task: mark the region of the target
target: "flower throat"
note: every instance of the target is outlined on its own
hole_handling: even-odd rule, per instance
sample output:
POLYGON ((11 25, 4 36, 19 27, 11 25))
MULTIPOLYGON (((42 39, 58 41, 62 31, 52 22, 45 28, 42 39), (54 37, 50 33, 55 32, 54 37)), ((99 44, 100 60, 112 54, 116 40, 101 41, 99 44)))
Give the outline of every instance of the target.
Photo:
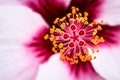
POLYGON ((54 22, 54 25, 50 29, 49 33, 44 36, 45 41, 46 40, 49 39, 52 43, 53 44, 52 51, 55 53, 59 53, 61 54, 61 58, 59 58, 63 61, 67 61, 71 64, 76 64, 80 61, 84 62, 89 61, 96 58, 96 56, 92 55, 96 52, 99 52, 98 45, 99 43, 104 42, 104 41, 103 37, 99 37, 97 34, 98 31, 103 29, 102 28, 96 21, 94 21, 90 23, 88 21, 88 15, 90 15, 86 12, 84 12, 84 14, 79 13, 79 9, 75 7, 72 7, 72 12, 67 14, 67 15, 60 19, 61 18, 56 18, 54 22))

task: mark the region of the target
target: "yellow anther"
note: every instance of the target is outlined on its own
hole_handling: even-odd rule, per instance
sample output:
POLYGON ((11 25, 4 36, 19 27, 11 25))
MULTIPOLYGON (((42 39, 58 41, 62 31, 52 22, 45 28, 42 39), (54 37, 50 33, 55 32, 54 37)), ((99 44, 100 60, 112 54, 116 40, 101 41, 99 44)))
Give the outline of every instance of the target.
POLYGON ((88 21, 85 21, 84 24, 87 24, 85 25, 89 24, 88 21))
POLYGON ((84 56, 80 55, 79 57, 80 59, 84 58, 84 56))
POLYGON ((71 13, 68 13, 67 16, 69 19, 71 15, 71 13))
POLYGON ((85 21, 83 17, 81 17, 79 18, 81 22, 84 22, 85 21))
POLYGON ((60 54, 63 54, 65 50, 64 49, 60 49, 60 54))
POLYGON ((63 47, 63 50, 66 50, 68 48, 63 47))
POLYGON ((60 49, 63 48, 63 43, 60 43, 58 46, 60 49))
POLYGON ((76 8, 76 11, 79 11, 79 8, 76 8))
POLYGON ((79 52, 80 53, 76 53, 76 56, 80 56, 81 53, 79 52))
POLYGON ((70 18, 70 21, 75 21, 75 19, 74 18, 70 18))
POLYGON ((89 61, 89 56, 87 54, 85 57, 86 61, 89 61))
POLYGON ((86 17, 84 17, 84 20, 87 21, 89 19, 86 17))
POLYGON ((82 21, 78 18, 75 19, 79 22, 82 21))
POLYGON ((73 63, 75 62, 70 62, 71 65, 75 64, 73 63))
POLYGON ((99 25, 98 24, 97 30, 102 30, 102 27, 99 25))
POLYGON ((68 60, 72 62, 74 60, 72 58, 68 58, 70 59, 68 60))
POLYGON ((66 60, 68 60, 69 62, 70 58, 66 56, 66 60))
POLYGON ((55 40, 53 38, 49 38, 51 42, 52 41, 55 40))
POLYGON ((54 35, 51 35, 49 39, 51 40, 49 41, 53 41, 54 39, 54 35))
POLYGON ((52 47, 52 51, 55 53, 57 53, 57 50, 56 52, 55 47, 52 47))
POLYGON ((104 42, 105 41, 103 37, 101 37, 100 40, 100 42, 104 42))
POLYGON ((64 21, 66 19, 65 15, 61 20, 60 18, 60 21, 64 21))
POLYGON ((55 40, 59 40, 59 36, 56 36, 55 40))
POLYGON ((78 10, 79 12, 79 8, 77 8, 73 6, 71 9, 72 9, 72 14, 75 14, 78 10))
POLYGON ((88 12, 84 12, 84 16, 87 17, 89 15, 88 12))
POLYGON ((76 8, 74 7, 72 7, 72 14, 75 14, 76 12, 76 8))
POLYGON ((97 43, 99 42, 95 39, 92 39, 91 42, 95 45, 99 44, 97 43))
POLYGON ((92 27, 93 25, 91 22, 88 26, 92 27))
POLYGON ((86 62, 85 56, 82 56, 81 59, 81 61, 86 62))
POLYGON ((52 23, 56 24, 59 20, 59 18, 56 18, 54 22, 52 23))
POLYGON ((54 29, 52 28, 50 28, 50 33, 54 33, 54 29))
POLYGON ((74 63, 77 64, 78 62, 78 60, 74 60, 74 63))
POLYGON ((65 23, 63 23, 60 25, 61 29, 64 29, 65 27, 65 23))
POLYGON ((80 12, 79 14, 80 18, 82 15, 80 12))
POLYGON ((94 37, 97 33, 97 30, 94 30, 92 34, 94 37))
POLYGON ((56 44, 56 40, 53 40, 53 45, 56 44))
POLYGON ((47 33, 44 37, 45 41, 46 40, 50 37, 49 36, 47 33))
POLYGON ((80 17, 78 16, 80 15, 76 14, 76 18, 80 17))
POLYGON ((71 9, 75 9, 77 7, 73 6, 72 5, 71 9))
POLYGON ((56 49, 58 45, 57 44, 53 44, 53 45, 56 49))
POLYGON ((91 55, 87 55, 89 56, 86 56, 86 60, 88 61, 92 60, 92 56, 91 55))
POLYGON ((52 28, 55 29, 55 25, 53 25, 52 28))
POLYGON ((85 49, 82 51, 86 54, 88 54, 88 51, 85 49))
POLYGON ((55 32, 61 33, 61 29, 57 28, 56 27, 55 32))
POLYGON ((60 59, 63 61, 65 60, 65 56, 63 54, 60 59))
POLYGON ((95 38, 96 39, 100 38, 96 35, 95 38))

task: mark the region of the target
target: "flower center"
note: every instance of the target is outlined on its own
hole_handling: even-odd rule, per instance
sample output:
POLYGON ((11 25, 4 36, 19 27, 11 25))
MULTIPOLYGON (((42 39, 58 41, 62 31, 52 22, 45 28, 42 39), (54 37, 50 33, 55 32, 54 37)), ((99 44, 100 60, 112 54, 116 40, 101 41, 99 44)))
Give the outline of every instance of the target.
POLYGON ((80 61, 84 62, 89 61, 95 58, 97 56, 92 56, 94 55, 90 54, 90 50, 91 50, 93 54, 95 51, 98 52, 98 45, 100 42, 104 42, 104 41, 103 37, 99 37, 97 34, 98 29, 99 30, 102 30, 101 26, 95 21, 94 21, 90 23, 86 20, 88 20, 88 13, 86 12, 85 11, 82 17, 82 14, 78 12, 79 10, 78 8, 72 7, 72 12, 67 14, 67 18, 65 15, 64 17, 60 19, 61 18, 56 18, 54 22, 54 24, 50 30, 48 35, 47 33, 44 37, 44 39, 48 39, 52 42, 53 46, 52 51, 56 53, 59 52, 61 55, 61 60, 65 61, 69 61, 71 65, 72 64, 76 64, 80 61), (60 28, 57 28, 58 27, 60 28))

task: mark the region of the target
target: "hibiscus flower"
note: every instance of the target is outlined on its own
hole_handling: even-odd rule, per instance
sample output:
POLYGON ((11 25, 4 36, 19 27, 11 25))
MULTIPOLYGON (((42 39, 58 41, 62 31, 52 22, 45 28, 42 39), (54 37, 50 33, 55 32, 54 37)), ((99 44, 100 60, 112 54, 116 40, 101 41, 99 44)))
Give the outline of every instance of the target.
POLYGON ((0 23, 1 21, 0 28, 0 45, 1 43, 0 50, 1 54, 0 55, 0 80, 35 80, 37 75, 42 80, 47 80, 51 79, 56 80, 106 80, 104 79, 113 80, 120 80, 119 73, 119 63, 118 65, 119 59, 119 40, 120 34, 119 36, 120 31, 119 18, 117 19, 119 13, 118 9, 120 5, 117 0, 113 2, 109 0, 110 1, 94 0, 62 0, 64 1, 56 0, 16 0, 6 1, 0 0, 0 23), (61 74, 56 74, 56 71, 52 78, 45 75, 51 75, 55 69, 60 69, 61 74), (41 65, 45 65, 45 69, 50 69, 46 73, 42 73, 41 65), (89 54, 95 51, 96 57, 89 54), (55 77, 55 76, 63 74, 66 76, 55 77), (38 68, 40 64, 40 75, 38 73, 38 68), (73 24, 73 17, 77 22, 73 24), (76 53, 78 55, 77 58, 73 57, 76 53), (80 26, 80 22, 82 24, 88 26, 80 26), (76 48, 76 44, 80 44, 78 48, 76 48), (73 55, 72 57, 70 57, 69 52, 73 55), (61 65, 67 68, 60 68, 61 65), (100 22, 101 18, 104 22, 102 23, 100 22), (79 52, 74 52, 75 48, 79 52), (49 63, 51 59, 54 63, 49 63), (53 65, 57 63, 62 63, 58 65, 53 65), (57 28, 57 34, 54 33, 57 28), (98 51, 98 45, 100 51, 96 54, 98 51), (64 25, 61 28, 61 24, 66 24, 64 25), (63 55, 67 52, 67 56, 63 55), (53 59, 49 58, 53 55, 53 59), (71 28, 68 28, 65 26, 69 26, 71 28), (56 49, 55 44, 57 44, 57 48, 56 49), (74 36, 71 36, 73 32, 74 36), (82 35, 84 37, 78 37, 82 35), (66 43, 69 46, 65 46, 66 43), (62 41, 60 36, 62 36, 62 41), (62 58, 63 62, 60 60, 62 58), (65 32, 66 27, 67 29, 65 32), (54 54, 57 53, 58 55, 54 54), (60 61, 53 61, 58 60, 60 61), (95 21, 98 20, 98 22, 95 21), (78 32, 79 36, 77 34, 78 32))

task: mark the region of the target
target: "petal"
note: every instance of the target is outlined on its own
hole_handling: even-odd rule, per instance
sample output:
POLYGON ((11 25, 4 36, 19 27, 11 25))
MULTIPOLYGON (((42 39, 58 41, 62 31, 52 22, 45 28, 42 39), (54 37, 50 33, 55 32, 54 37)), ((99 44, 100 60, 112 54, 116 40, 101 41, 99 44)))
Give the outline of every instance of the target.
POLYGON ((34 52, 34 54, 27 49, 25 44, 30 41, 32 37, 43 25, 44 23, 45 27, 47 25, 40 16, 29 9, 21 6, 0 6, 0 80, 35 80, 38 69, 39 62, 38 61, 38 57, 37 59, 34 52))
POLYGON ((120 69, 120 63, 119 65, 120 57, 120 46, 114 46, 116 47, 112 47, 108 48, 109 47, 105 48, 101 48, 99 53, 95 55, 98 57, 96 59, 92 61, 94 67, 96 71, 98 71, 100 75, 101 75, 107 80, 120 80, 120 75, 119 77, 120 69))
POLYGON ((75 77, 74 76, 75 79, 73 80, 103 80, 105 79, 101 77, 94 69, 91 63, 89 62, 79 62, 78 64, 74 64, 74 65, 69 64, 69 67, 72 75, 73 74, 75 77))
POLYGON ((102 47, 105 46, 107 47, 116 46, 120 45, 120 33, 119 35, 120 31, 120 25, 112 26, 105 24, 103 25, 102 26, 102 30, 97 33, 99 35, 97 36, 102 36, 104 38, 105 42, 99 45, 102 47))
POLYGON ((9 5, 9 4, 13 5, 20 4, 20 1, 16 0, 0 0, 0 5, 9 5))
POLYGON ((103 20, 105 24, 116 25, 120 24, 120 17, 119 19, 120 15, 119 16, 120 12, 120 8, 119 10, 120 4, 119 0, 105 0, 103 7, 102 5, 102 10, 101 15, 100 15, 98 20, 103 20))
POLYGON ((35 80, 73 80, 71 78, 68 74, 67 69, 63 62, 59 60, 61 59, 58 58, 60 58, 60 54, 56 54, 52 56, 49 60, 49 61, 39 67, 39 73, 38 71, 37 79, 35 80))
POLYGON ((47 27, 43 27, 39 29, 37 33, 33 36, 30 42, 26 44, 27 48, 37 57, 35 58, 38 58, 40 63, 42 63, 46 62, 49 58, 50 57, 55 53, 52 51, 52 42, 51 44, 50 40, 46 40, 44 39, 45 33, 46 35, 49 31, 49 28, 47 27))
POLYGON ((101 12, 101 8, 103 3, 104 3, 104 0, 72 0, 70 6, 68 10, 72 11, 71 10, 71 6, 75 6, 78 7, 80 12, 82 13, 86 11, 89 13, 89 18, 88 16, 89 20, 89 21, 94 20, 96 18, 98 18, 101 12))
POLYGON ((59 17, 64 16, 65 13, 64 12, 67 7, 69 4, 70 0, 61 0, 63 1, 57 0, 39 0, 35 3, 34 1, 29 1, 28 0, 27 5, 31 7, 29 8, 31 8, 35 11, 41 14, 46 21, 49 25, 52 25, 54 20, 55 20, 55 18, 59 17))

